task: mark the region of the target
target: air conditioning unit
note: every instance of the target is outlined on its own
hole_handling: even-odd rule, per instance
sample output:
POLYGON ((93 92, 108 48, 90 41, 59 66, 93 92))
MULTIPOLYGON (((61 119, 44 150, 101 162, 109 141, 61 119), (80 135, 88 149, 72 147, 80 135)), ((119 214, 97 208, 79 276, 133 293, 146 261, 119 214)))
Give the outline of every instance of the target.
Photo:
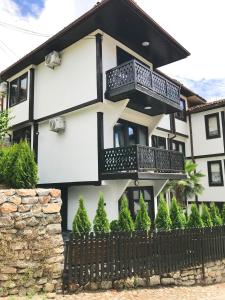
POLYGON ((7 82, 1 82, 0 85, 0 95, 5 96, 7 93, 7 82))
POLYGON ((45 65, 50 68, 53 69, 57 66, 59 66, 61 63, 61 58, 59 52, 55 51, 53 51, 46 56, 45 57, 45 65))
POLYGON ((65 130, 65 119, 62 117, 58 117, 51 119, 49 122, 50 131, 57 132, 57 133, 64 132, 65 130))

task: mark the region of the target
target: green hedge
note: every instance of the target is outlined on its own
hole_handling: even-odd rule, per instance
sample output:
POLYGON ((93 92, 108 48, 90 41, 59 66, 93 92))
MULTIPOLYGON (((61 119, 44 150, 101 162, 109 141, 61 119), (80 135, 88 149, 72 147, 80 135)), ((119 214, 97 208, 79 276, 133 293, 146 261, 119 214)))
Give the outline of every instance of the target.
POLYGON ((8 186, 12 188, 34 188, 38 181, 38 170, 37 165, 35 161, 34 154, 26 140, 19 143, 6 148, 1 148, 0 153, 0 181, 8 186))

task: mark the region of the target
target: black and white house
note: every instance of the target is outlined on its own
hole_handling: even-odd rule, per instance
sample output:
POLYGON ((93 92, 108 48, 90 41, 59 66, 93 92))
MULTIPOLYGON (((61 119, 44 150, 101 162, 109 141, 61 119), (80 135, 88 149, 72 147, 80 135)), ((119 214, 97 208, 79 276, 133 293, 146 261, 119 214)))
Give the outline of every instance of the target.
MULTIPOLYGON (((132 215, 135 216, 138 206, 139 194, 143 193, 152 219, 157 211, 157 197, 167 180, 185 177, 184 170, 184 156, 190 156, 190 129, 186 114, 186 108, 205 103, 203 99, 156 69, 162 66, 186 58, 190 53, 183 47, 131 0, 103 0, 85 14, 1 73, 1 81, 6 83, 8 92, 3 107, 9 107, 14 117, 11 121, 12 138, 14 142, 26 138, 35 152, 39 168, 40 186, 54 186, 62 190, 63 205, 62 212, 64 229, 71 229, 72 222, 78 203, 79 196, 83 194, 90 218, 93 219, 97 204, 99 192, 104 192, 107 212, 110 220, 118 217, 118 202, 123 192, 127 194, 132 215)), ((211 171, 216 166, 211 164, 211 171)))

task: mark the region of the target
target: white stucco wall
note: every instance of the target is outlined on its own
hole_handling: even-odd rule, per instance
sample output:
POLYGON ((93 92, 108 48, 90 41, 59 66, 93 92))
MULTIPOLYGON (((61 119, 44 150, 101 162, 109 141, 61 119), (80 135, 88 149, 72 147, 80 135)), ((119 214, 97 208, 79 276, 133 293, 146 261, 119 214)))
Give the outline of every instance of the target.
POLYGON ((40 183, 78 182, 81 181, 94 181, 98 180, 98 160, 97 137, 97 113, 92 110, 85 110, 83 111, 75 112, 65 116, 66 125, 66 129, 64 133, 56 133, 49 130, 49 121, 44 122, 39 125, 38 158, 39 171, 40 179, 40 183))
POLYGON ((200 202, 225 202, 225 187, 223 186, 218 186, 212 187, 214 186, 209 186, 208 180, 208 176, 207 161, 221 160, 222 162, 222 166, 223 178, 225 181, 225 177, 224 162, 225 156, 221 156, 219 157, 196 159, 197 167, 198 165, 197 169, 202 172, 205 176, 201 180, 202 185, 204 186, 204 190, 202 194, 198 198, 200 202))
POLYGON ((170 116, 168 115, 164 115, 161 121, 159 122, 158 127, 160 127, 164 129, 170 130, 170 116))
MULTIPOLYGON (((135 185, 134 180, 107 180, 103 182, 102 186, 76 186, 68 188, 68 229, 71 230, 72 228, 72 222, 78 208, 80 196, 83 196, 85 202, 85 206, 87 210, 90 221, 93 222, 97 207, 98 203, 99 195, 100 192, 103 192, 106 205, 105 207, 109 221, 111 221, 118 218, 119 210, 118 202, 127 187, 134 187, 135 185)), ((150 180, 139 180, 138 183, 139 186, 153 186, 154 195, 154 199, 155 213, 157 212, 157 196, 166 182, 161 180, 156 181, 150 180)))
POLYGON ((97 98, 96 73, 96 40, 95 36, 88 36, 65 49, 61 52, 62 60, 62 64, 53 70, 45 66, 44 62, 37 66, 35 72, 35 81, 34 104, 35 111, 34 115, 36 119, 73 107, 85 102, 93 100, 97 98))
POLYGON ((29 117, 29 100, 26 100, 10 108, 10 115, 12 118, 9 123, 10 126, 13 126, 22 122, 27 121, 28 121, 29 117))
POLYGON ((220 113, 223 109, 215 109, 207 111, 203 112, 197 113, 191 115, 192 125, 193 139, 194 151, 194 156, 213 154, 219 153, 223 153, 224 151, 223 141, 222 130, 221 117, 220 113), (204 116, 210 114, 218 112, 219 112, 220 130, 221 136, 220 138, 210 139, 207 140, 206 137, 205 120, 204 116))
POLYGON ((104 193, 104 197, 106 205, 105 207, 109 220, 111 221, 118 218, 118 201, 129 183, 129 180, 115 180, 111 181, 104 181, 103 186, 76 186, 68 188, 68 229, 71 230, 72 228, 72 224, 74 216, 76 213, 79 204, 79 200, 80 196, 83 196, 85 200, 85 206, 87 210, 89 217, 92 223, 96 212, 100 192, 104 193))

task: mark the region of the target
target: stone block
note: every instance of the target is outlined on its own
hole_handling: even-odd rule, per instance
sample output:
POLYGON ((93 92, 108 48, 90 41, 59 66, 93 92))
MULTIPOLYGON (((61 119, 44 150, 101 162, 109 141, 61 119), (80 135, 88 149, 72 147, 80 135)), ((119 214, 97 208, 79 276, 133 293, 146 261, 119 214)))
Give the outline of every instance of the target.
POLYGON ((61 206, 59 203, 51 203, 49 204, 45 204, 42 209, 43 212, 47 214, 57 213, 60 212, 61 206))
POLYGON ((17 205, 13 204, 15 203, 3 202, 5 203, 1 204, 0 209, 0 213, 6 213, 4 214, 8 213, 6 214, 10 213, 18 211, 17 210, 17 205))
POLYGON ((50 192, 50 190, 48 189, 47 189, 40 188, 36 189, 36 194, 39 196, 48 196, 50 192))
POLYGON ((169 285, 174 285, 175 283, 175 282, 174 278, 161 278, 161 284, 166 286, 169 285))
POLYGON ((53 198, 57 198, 61 197, 61 191, 58 189, 50 189, 50 194, 53 198))
POLYGON ((20 205, 22 200, 21 201, 21 197, 15 195, 10 198, 10 202, 14 203, 16 205, 20 205))
POLYGON ((37 204, 38 202, 38 197, 23 197, 22 200, 22 204, 37 204))
POLYGON ((34 189, 20 189, 16 190, 17 195, 24 197, 30 196, 31 197, 37 196, 36 195, 36 190, 34 189))
POLYGON ((0 274, 15 274, 17 271, 17 269, 13 267, 8 266, 4 266, 0 268, 0 274))
POLYGON ((31 210, 32 205, 19 205, 18 208, 18 212, 23 212, 21 213, 27 212, 31 210))
POLYGON ((15 222, 14 228, 15 227, 17 229, 24 229, 26 226, 26 222, 22 220, 21 221, 15 222))
POLYGON ((113 282, 113 286, 114 288, 120 290, 118 289, 123 289, 124 287, 124 280, 122 279, 120 280, 116 280, 113 282))
POLYGON ((124 280, 124 288, 130 289, 128 288, 134 288, 134 277, 130 277, 132 278, 128 278, 124 280))
POLYGON ((160 276, 158 275, 154 275, 150 277, 149 280, 149 286, 153 287, 154 286, 160 285, 160 276))
POLYGON ((5 227, 9 227, 13 226, 14 222, 12 218, 9 216, 0 216, 0 228, 5 227))
POLYGON ((147 286, 147 282, 146 278, 135 277, 134 282, 134 286, 137 287, 146 287, 147 286))
POLYGON ((39 203, 42 204, 46 204, 50 202, 51 198, 50 196, 43 196, 39 197, 39 203))
POLYGON ((101 282, 100 283, 100 288, 104 290, 107 290, 112 289, 112 281, 103 281, 101 282))
POLYGON ((55 234, 61 233, 61 224, 50 224, 48 225, 47 226, 47 231, 50 235, 55 234))

